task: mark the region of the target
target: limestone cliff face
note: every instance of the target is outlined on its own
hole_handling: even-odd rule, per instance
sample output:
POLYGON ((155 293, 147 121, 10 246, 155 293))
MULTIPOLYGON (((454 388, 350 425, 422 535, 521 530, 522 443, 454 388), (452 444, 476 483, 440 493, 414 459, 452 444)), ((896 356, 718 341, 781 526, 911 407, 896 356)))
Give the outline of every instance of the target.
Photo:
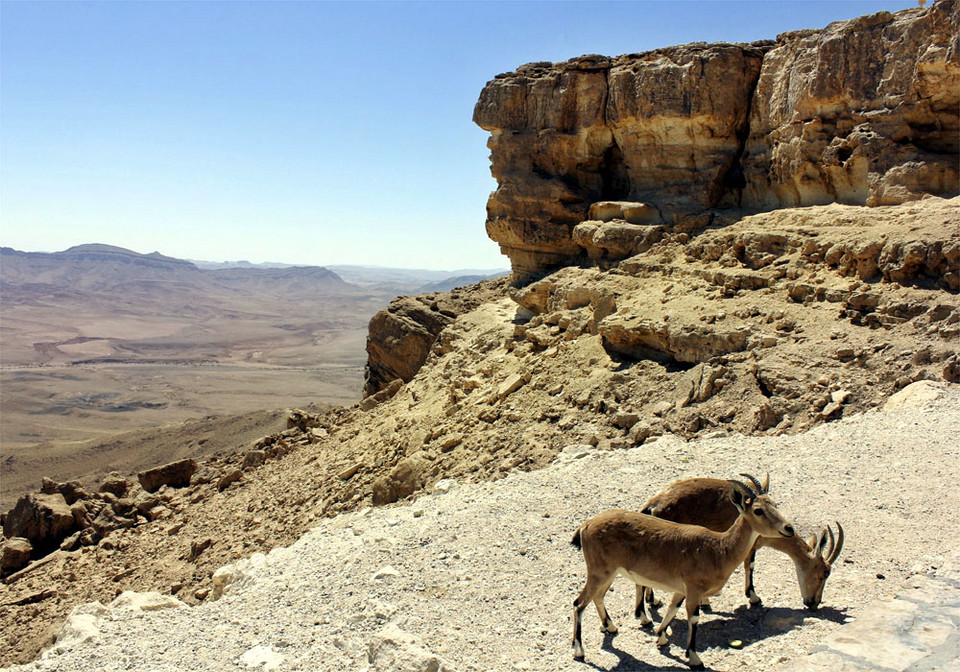
POLYGON ((839 202, 870 205, 897 204, 922 197, 925 192, 948 197, 958 193, 958 152, 960 148, 958 109, 960 102, 960 57, 958 7, 952 0, 938 2, 926 9, 906 10, 893 15, 887 12, 832 24, 823 30, 779 35, 776 47, 766 54, 751 109, 750 132, 743 163, 747 183, 745 200, 760 209, 839 202))
POLYGON ((764 46, 694 44, 612 59, 598 56, 583 57, 558 64, 532 63, 487 84, 475 109, 475 122, 490 132, 492 171, 500 186, 488 201, 487 232, 510 258, 516 276, 564 265, 582 254, 583 249, 573 238, 573 227, 588 218, 589 205, 598 201, 644 201, 657 205, 655 223, 678 212, 698 211, 714 206, 724 191, 723 183, 735 161, 746 130, 750 96, 760 72, 764 46))
POLYGON ((957 164, 960 92, 960 49, 957 42, 958 12, 955 0, 941 0, 932 6, 835 23, 822 30, 784 34, 774 42, 743 44, 694 44, 617 57, 585 56, 559 64, 531 63, 487 83, 475 108, 474 121, 490 133, 492 172, 499 185, 488 201, 487 232, 510 258, 516 281, 584 259, 622 259, 650 243, 651 226, 691 231, 709 222, 711 209, 743 206, 755 210, 836 202, 873 205, 902 203, 929 193, 946 196, 959 193, 957 164), (597 202, 614 202, 605 219, 590 210, 597 202), (621 213, 646 208, 641 222, 621 213))

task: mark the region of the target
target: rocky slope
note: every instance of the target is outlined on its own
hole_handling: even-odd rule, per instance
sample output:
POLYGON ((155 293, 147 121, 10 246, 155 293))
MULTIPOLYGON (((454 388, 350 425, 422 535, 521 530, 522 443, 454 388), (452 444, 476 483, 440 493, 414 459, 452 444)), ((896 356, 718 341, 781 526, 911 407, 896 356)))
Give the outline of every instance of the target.
MULTIPOLYGON (((915 381, 957 381, 960 304, 956 292, 940 287, 956 280, 960 199, 928 199, 903 205, 873 208, 837 205, 765 213, 693 237, 670 236, 610 270, 566 268, 526 287, 491 297, 489 287, 461 290, 477 297, 474 308, 449 319, 416 375, 407 384, 397 381, 355 406, 321 415, 293 413, 286 431, 264 437, 244 451, 199 463, 187 487, 165 486, 149 494, 135 480, 112 477, 81 487, 90 493, 76 500, 76 485, 48 483, 46 496, 68 511, 64 527, 36 547, 66 545, 0 588, 4 642, 0 659, 7 663, 28 660, 46 645, 64 617, 77 603, 107 600, 125 589, 161 591, 191 603, 208 600, 216 568, 257 551, 291 543, 323 518, 373 504, 387 504, 432 488, 442 479, 486 480, 545 466, 566 446, 585 443, 606 450, 643 446, 660 436, 680 437, 790 434, 881 406, 892 393, 915 381)), ((817 468, 834 457, 811 455, 817 468)), ((902 465, 908 461, 892 453, 886 457, 902 465)))
MULTIPOLYGON (((321 521, 293 545, 243 559, 214 573, 214 593, 202 604, 189 609, 171 595, 107 594, 73 613, 49 653, 26 669, 65 672, 101 669, 159 672, 190 670, 360 670, 402 672, 441 670, 620 670, 683 669, 686 624, 679 617, 667 649, 656 649, 653 638, 632 616, 633 586, 623 578, 616 581, 606 603, 621 632, 604 638, 592 606, 584 615, 585 664, 571 659, 571 602, 585 581, 582 555, 568 543, 577 525, 604 508, 638 506, 649 494, 679 476, 771 470, 774 496, 804 535, 840 519, 847 540, 827 583, 822 607, 815 612, 803 608, 791 561, 770 549, 759 553, 756 576, 764 607, 746 608, 741 576, 734 576, 702 619, 697 641, 707 668, 739 671, 807 669, 805 653, 832 640, 858 659, 840 658, 856 670, 864 647, 887 669, 947 669, 956 652, 956 619, 908 611, 914 600, 944 596, 947 580, 923 592, 913 580, 905 602, 870 607, 872 602, 902 588, 906 578, 951 566, 958 500, 955 484, 960 462, 951 429, 960 419, 960 389, 926 382, 915 384, 887 407, 792 436, 720 436, 688 442, 669 436, 630 450, 612 451, 571 444, 550 467, 530 473, 514 473, 496 484, 437 483, 430 494, 403 505, 364 510, 321 521), (887 627, 860 628, 858 640, 845 636, 843 622, 866 625, 870 617, 887 627)), ((836 654, 832 664, 814 669, 839 669, 836 654)))
POLYGON ((902 203, 929 194, 956 196, 960 92, 959 8, 953 0, 940 0, 931 6, 837 22, 823 29, 782 34, 775 41, 750 44, 693 44, 616 57, 584 56, 561 63, 532 63, 494 79, 484 88, 474 114, 475 122, 490 133, 492 171, 499 185, 488 201, 487 232, 511 259, 515 278, 522 282, 541 272, 580 261, 587 255, 573 228, 592 217, 590 205, 603 200, 634 202, 637 216, 623 218, 630 224, 680 230, 700 229, 711 221, 713 208, 742 206, 755 211, 835 202, 873 205, 902 203))

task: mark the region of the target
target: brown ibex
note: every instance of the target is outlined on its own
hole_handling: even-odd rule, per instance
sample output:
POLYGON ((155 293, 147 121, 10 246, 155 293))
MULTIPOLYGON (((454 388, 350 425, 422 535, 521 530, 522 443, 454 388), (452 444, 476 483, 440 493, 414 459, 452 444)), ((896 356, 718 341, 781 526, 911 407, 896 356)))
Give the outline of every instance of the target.
MULTIPOLYGON (((689 629, 686 651, 689 666, 700 670, 703 665, 696 651, 696 635, 701 600, 720 591, 737 565, 744 561, 759 536, 788 538, 794 535, 794 529, 780 514, 771 498, 738 481, 729 481, 735 486, 731 491, 731 501, 740 513, 735 523, 724 532, 718 533, 700 526, 675 523, 646 514, 621 510, 606 511, 588 520, 575 533, 571 543, 582 549, 587 568, 586 584, 574 603, 573 645, 575 658, 585 657, 581 639, 581 616, 587 602, 594 601, 604 632, 614 633, 618 630, 605 609, 604 595, 617 575, 622 574, 639 584, 673 592, 673 598, 656 633, 658 647, 667 645, 666 629, 685 598, 689 629)), ((651 622, 641 601, 643 625, 651 622)))
MULTIPOLYGON (((837 537, 829 526, 807 541, 798 535, 788 538, 759 538, 744 562, 745 593, 752 606, 762 602, 755 591, 753 578, 756 552, 761 547, 767 546, 783 552, 793 560, 804 604, 810 609, 818 608, 822 599, 825 583, 844 544, 844 530, 837 521, 837 537)), ((707 478, 677 480, 648 500, 641 512, 675 522, 701 525, 717 532, 727 530, 740 513, 730 500, 730 493, 734 486, 727 480, 707 478)), ((769 490, 769 473, 762 483, 748 474, 740 474, 751 480, 761 495, 769 490)), ((644 587, 638 584, 636 616, 641 617, 641 602, 644 598, 644 587)), ((653 603, 652 591, 648 591, 645 596, 648 603, 653 603)))

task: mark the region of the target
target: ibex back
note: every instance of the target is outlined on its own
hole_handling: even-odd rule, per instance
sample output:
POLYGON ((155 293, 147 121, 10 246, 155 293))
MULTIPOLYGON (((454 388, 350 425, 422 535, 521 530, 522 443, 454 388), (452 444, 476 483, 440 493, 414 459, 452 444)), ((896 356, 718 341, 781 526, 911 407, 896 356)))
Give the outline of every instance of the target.
MULTIPOLYGON (((744 563, 745 594, 752 605, 761 603, 754 586, 754 568, 757 549, 768 546, 786 554, 793 560, 804 604, 811 609, 818 608, 822 599, 825 583, 844 544, 844 531, 838 521, 836 538, 829 525, 806 542, 799 534, 789 538, 775 538, 759 537, 744 563)), ((727 480, 711 478, 694 478, 675 481, 648 500, 641 512, 675 522, 700 525, 719 532, 728 529, 736 520, 739 512, 729 499, 733 485, 727 480)), ((762 483, 748 474, 740 474, 751 480, 760 494, 767 494, 769 487, 769 474, 762 483)), ((638 584, 636 616, 640 617, 641 608, 640 601, 644 599, 643 587, 638 584)), ((653 603, 652 590, 646 593, 646 602, 653 603)))

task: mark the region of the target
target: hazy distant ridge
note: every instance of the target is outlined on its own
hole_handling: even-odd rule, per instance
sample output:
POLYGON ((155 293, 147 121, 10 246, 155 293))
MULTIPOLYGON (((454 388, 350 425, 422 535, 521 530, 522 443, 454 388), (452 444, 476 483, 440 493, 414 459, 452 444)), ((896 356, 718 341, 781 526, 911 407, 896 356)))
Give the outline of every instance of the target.
POLYGON ((145 283, 163 283, 166 292, 174 282, 182 289, 193 287, 197 292, 228 291, 279 293, 296 296, 319 291, 347 294, 364 291, 391 292, 398 294, 444 291, 506 274, 507 269, 441 271, 421 269, 407 269, 352 265, 322 266, 299 266, 273 262, 256 264, 247 261, 217 262, 177 259, 157 252, 142 254, 120 247, 103 244, 85 244, 57 252, 23 252, 7 247, 0 248, 0 286, 6 300, 12 300, 26 288, 74 291, 112 291, 120 286, 135 283, 142 289, 145 283))

